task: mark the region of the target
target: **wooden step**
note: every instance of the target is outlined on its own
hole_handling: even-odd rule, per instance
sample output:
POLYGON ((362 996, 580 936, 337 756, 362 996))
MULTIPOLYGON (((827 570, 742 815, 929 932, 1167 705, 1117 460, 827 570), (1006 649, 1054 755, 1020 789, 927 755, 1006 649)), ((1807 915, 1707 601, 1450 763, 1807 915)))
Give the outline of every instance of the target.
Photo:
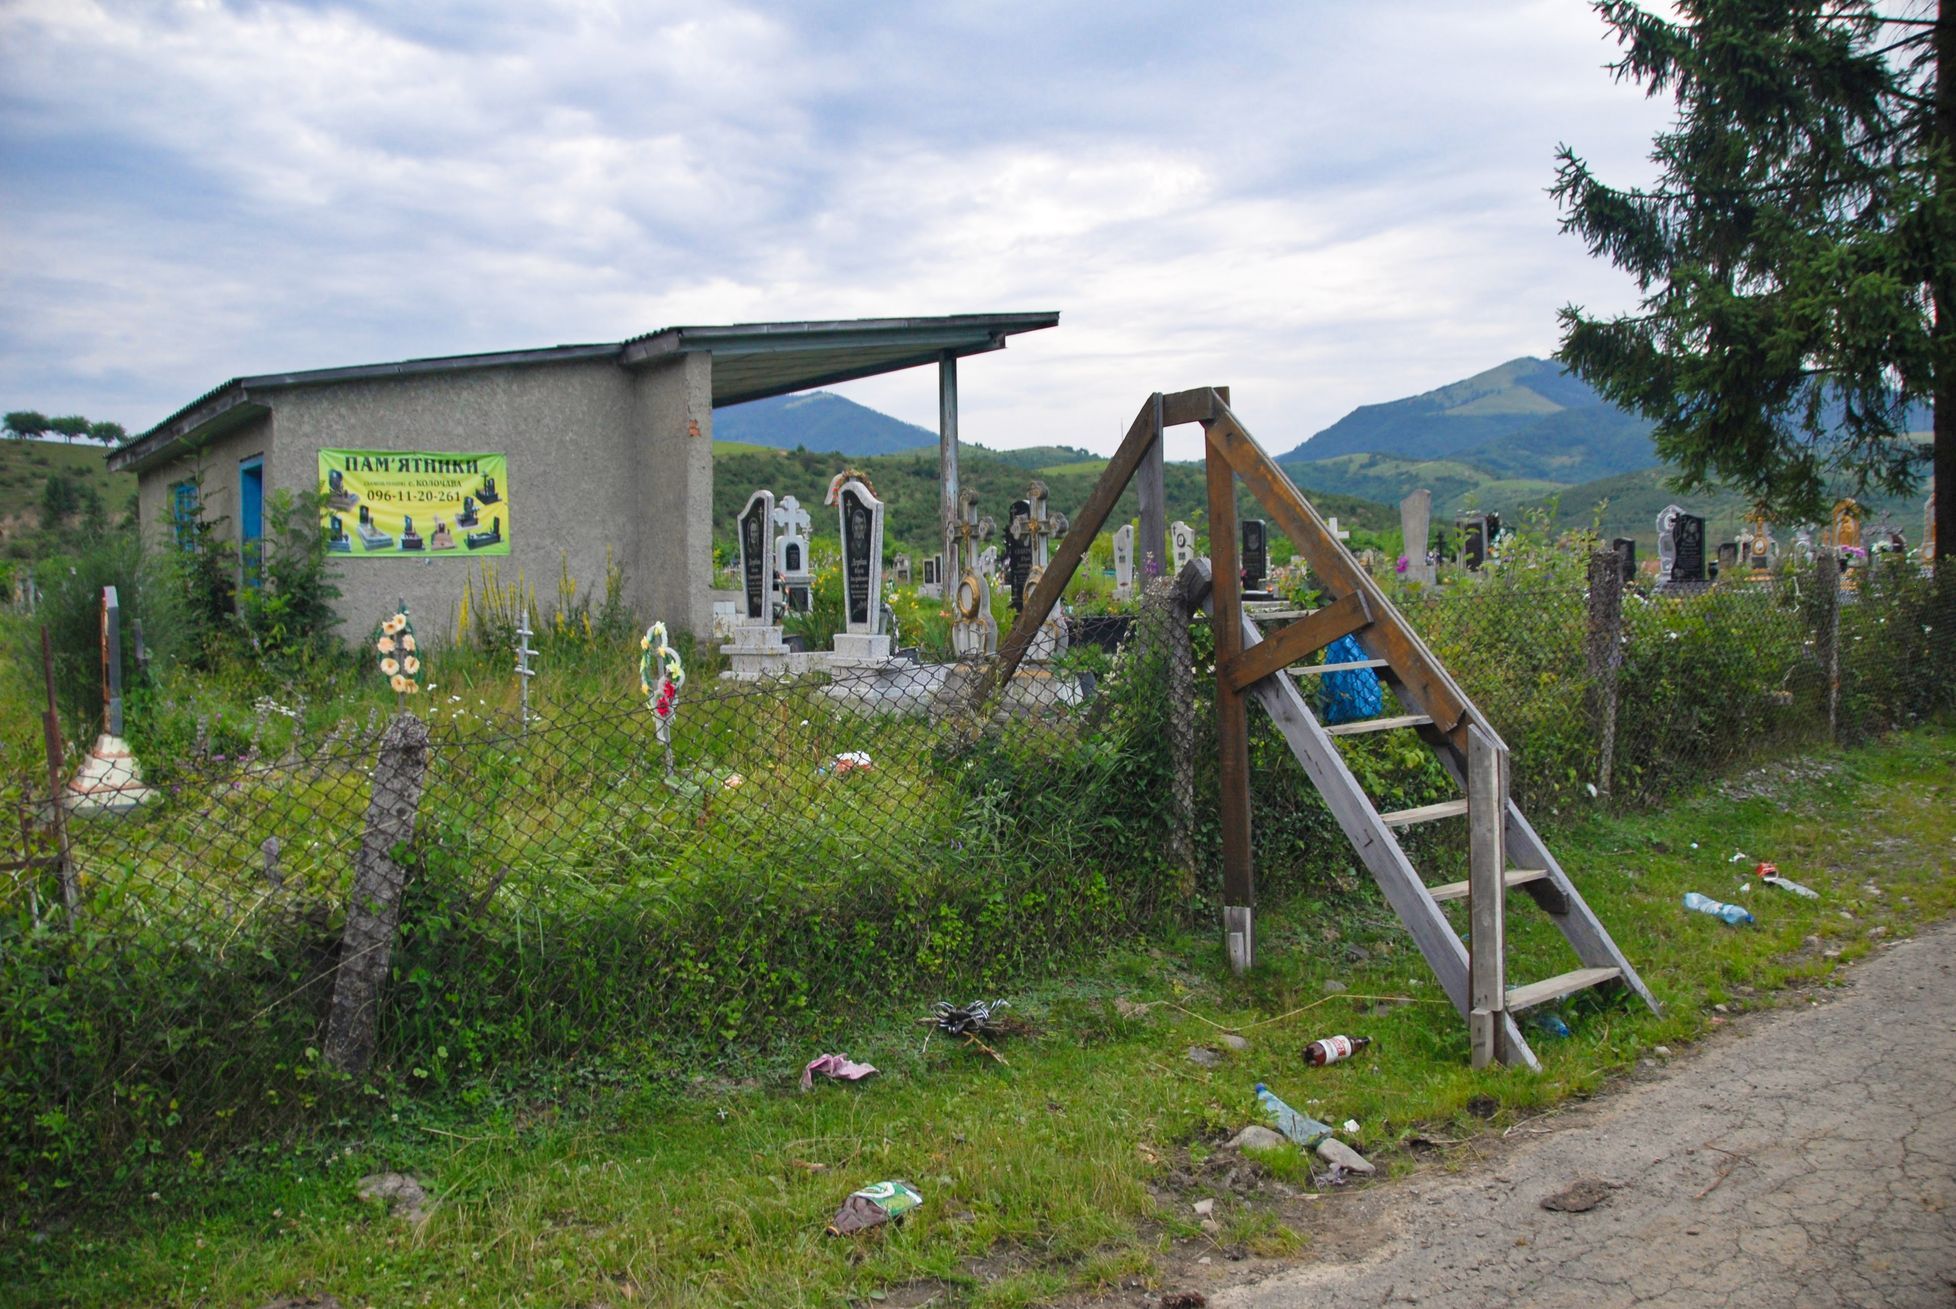
POLYGON ((1390 668, 1389 660, 1377 659, 1363 660, 1315 665, 1307 665, 1293 666, 1287 670, 1291 675, 1301 677, 1323 675, 1333 673, 1369 669, 1390 668))
MULTIPOLYGON (((1436 902, 1443 902, 1466 899, 1469 894, 1469 884, 1466 880, 1429 887, 1429 893, 1436 902)), ((1548 875, 1546 869, 1510 869, 1504 875, 1505 888, 1510 889, 1531 882, 1545 879, 1548 875)))
POLYGON ((1379 819, 1389 826, 1401 827, 1465 815, 1468 810, 1468 802, 1463 798, 1415 808, 1381 814, 1379 819))
POLYGON ((1623 970, 1613 967, 1596 967, 1579 969, 1508 990, 1506 996, 1508 1012, 1517 1013, 1555 1001, 1589 988, 1620 978, 1623 970))
POLYGON ((1335 736, 1346 736, 1428 725, 1434 722, 1429 715, 1414 714, 1401 716, 1366 720, 1330 725, 1325 728, 1327 734, 1335 736))
POLYGON ((1245 615, 1254 621, 1261 622, 1301 619, 1318 612, 1317 610, 1291 608, 1261 609, 1245 605, 1245 615))

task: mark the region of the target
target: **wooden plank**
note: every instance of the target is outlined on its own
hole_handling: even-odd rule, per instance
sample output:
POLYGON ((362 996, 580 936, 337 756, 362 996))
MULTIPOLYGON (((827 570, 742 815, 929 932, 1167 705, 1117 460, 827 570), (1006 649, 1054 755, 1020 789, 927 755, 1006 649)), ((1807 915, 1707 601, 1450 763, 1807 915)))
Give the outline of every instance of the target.
POLYGON ((1266 636, 1260 643, 1218 667, 1233 688, 1238 691, 1297 662, 1366 625, 1371 618, 1361 595, 1352 593, 1292 624, 1266 636))
MULTIPOLYGON (((1470 882, 1464 880, 1429 887, 1429 894, 1436 902, 1441 903, 1467 899, 1470 892, 1470 882)), ((1512 889, 1547 877, 1546 869, 1509 869, 1503 875, 1504 889, 1512 889)))
MULTIPOLYGON (((1544 869, 1547 876, 1527 883, 1523 888, 1550 918, 1586 967, 1614 967, 1620 971, 1620 983, 1635 992, 1655 1014, 1663 1010, 1635 969, 1575 887, 1514 800, 1509 798, 1504 836, 1510 858, 1519 865, 1544 869)), ((1455 780, 1465 785, 1465 774, 1457 759, 1444 750, 1435 755, 1455 780)))
POLYGON ((1097 533, 1105 523, 1155 437, 1156 405, 1152 395, 1138 415, 1066 534, 1037 585, 1026 598, 1020 613, 1000 645, 998 661, 991 672, 977 680, 974 698, 982 703, 995 686, 1008 682, 1020 665, 1035 633, 1049 615, 1070 582, 1097 533))
MULTIPOLYGON (((1471 723, 1467 728, 1468 746, 1470 853, 1469 900, 1470 935, 1469 956, 1469 999, 1473 1012, 1492 1014, 1505 1010, 1505 858, 1503 839, 1506 794, 1505 751, 1471 723)), ((1486 1068, 1502 1060, 1498 1024, 1483 1022, 1473 1026, 1472 1067, 1486 1068)))
MULTIPOLYGON (((1241 655, 1245 622, 1241 609, 1234 478, 1228 463, 1212 447, 1207 454, 1206 470, 1211 546, 1211 592, 1216 668, 1219 815, 1223 861, 1223 901, 1226 917, 1231 909, 1254 906, 1247 715, 1243 696, 1227 677, 1227 670, 1241 655)), ((1253 947, 1245 940, 1244 959, 1253 958, 1253 947)))
POLYGON ((1382 815, 1382 821, 1391 826, 1406 826, 1467 815, 1469 802, 1463 798, 1404 810, 1389 812, 1382 815))
POLYGON ((1314 676, 1364 669, 1381 669, 1391 667, 1387 661, 1380 659, 1367 659, 1354 661, 1314 665, 1294 665, 1285 670, 1291 675, 1299 677, 1314 676))
POLYGON ((1512 858, 1518 863, 1544 868, 1548 877, 1525 888, 1555 923, 1582 963, 1591 968, 1615 968, 1622 983, 1639 996, 1654 1013, 1662 1013, 1662 1007, 1573 884, 1513 799, 1509 801, 1505 837, 1512 858))
POLYGON ((1263 507, 1332 591, 1363 593, 1374 621, 1358 638, 1367 655, 1389 659, 1402 697, 1429 716, 1459 751, 1465 752, 1462 724, 1469 718, 1497 740, 1499 736, 1460 690, 1367 573, 1335 537, 1291 481, 1237 421, 1225 402, 1206 430, 1263 507))
POLYGON ((1355 721, 1333 725, 1327 729, 1332 736, 1348 736, 1431 725, 1433 721, 1428 715, 1415 714, 1355 721))
MULTIPOLYGON (((1271 717, 1354 849, 1419 947, 1447 996, 1464 1017, 1468 1012, 1467 950, 1430 896, 1387 825, 1368 798, 1290 678, 1270 678, 1256 684, 1247 692, 1271 717)), ((1539 1065, 1517 1027, 1503 1015, 1504 1043, 1512 1060, 1534 1069, 1539 1065)), ((1261 637, 1252 624, 1242 623, 1244 644, 1254 645, 1261 637)))
POLYGON ((1246 612, 1256 621, 1261 622, 1290 621, 1309 617, 1320 611, 1313 609, 1281 608, 1275 609, 1263 607, 1251 602, 1246 607, 1246 612))
POLYGON ((1618 979, 1622 975, 1614 966, 1579 969, 1509 990, 1506 995, 1506 1006, 1511 1013, 1522 1012, 1618 979))
POLYGON ((1162 395, 1161 420, 1164 428, 1195 422, 1208 422, 1227 402, 1227 388, 1212 388, 1207 387, 1162 395))

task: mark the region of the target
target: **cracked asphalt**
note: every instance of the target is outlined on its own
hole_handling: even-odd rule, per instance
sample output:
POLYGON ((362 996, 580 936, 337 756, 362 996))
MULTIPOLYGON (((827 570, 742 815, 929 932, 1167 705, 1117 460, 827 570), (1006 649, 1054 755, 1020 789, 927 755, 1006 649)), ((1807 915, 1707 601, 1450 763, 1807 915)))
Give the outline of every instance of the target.
POLYGON ((1448 1308, 1505 1304, 1536 1306, 1956 1306, 1956 923, 1896 943, 1844 973, 1849 985, 1821 1002, 1764 1013, 1668 1064, 1661 1073, 1589 1104, 1493 1163, 1458 1174, 1431 1172, 1368 1193, 1370 1237, 1255 1282, 1211 1291, 1216 1309, 1416 1305, 1448 1308), (1610 1184, 1606 1198, 1587 1212, 1550 1212, 1540 1203, 1586 1177, 1610 1184))

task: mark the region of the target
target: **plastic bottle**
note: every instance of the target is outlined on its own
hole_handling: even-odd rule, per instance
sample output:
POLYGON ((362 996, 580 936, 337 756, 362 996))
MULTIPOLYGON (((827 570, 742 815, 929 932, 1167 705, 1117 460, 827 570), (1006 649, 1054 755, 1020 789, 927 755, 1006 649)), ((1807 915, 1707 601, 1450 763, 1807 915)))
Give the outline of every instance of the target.
POLYGON ((1687 892, 1683 898, 1683 904, 1687 909, 1715 916, 1730 925, 1755 922, 1754 916, 1742 906, 1720 902, 1695 892, 1687 892))
POLYGON ((1568 1039, 1572 1033, 1566 1022, 1559 1013, 1549 1010, 1539 1014, 1531 1020, 1531 1026, 1542 1035, 1552 1039, 1568 1039))
POLYGON ((1311 1066, 1320 1067, 1350 1057, 1358 1050, 1371 1044, 1371 1038, 1336 1035, 1312 1042, 1304 1051, 1304 1058, 1311 1066))
POLYGON ((1268 1089, 1265 1084, 1257 1083, 1254 1091, 1281 1133, 1299 1145, 1309 1147, 1334 1133, 1331 1127, 1293 1109, 1268 1089))

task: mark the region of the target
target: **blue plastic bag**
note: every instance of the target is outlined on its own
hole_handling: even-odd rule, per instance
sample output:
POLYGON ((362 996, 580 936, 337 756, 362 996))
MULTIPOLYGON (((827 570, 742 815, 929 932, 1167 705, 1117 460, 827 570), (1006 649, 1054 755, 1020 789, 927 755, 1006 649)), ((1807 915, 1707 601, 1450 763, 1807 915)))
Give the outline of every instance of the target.
MULTIPOLYGON (((1383 711, 1383 694, 1379 679, 1370 668, 1324 674, 1320 679, 1319 706, 1321 722, 1335 724, 1376 717, 1383 711)), ((1326 648, 1326 663, 1360 662, 1368 658, 1353 636, 1345 636, 1326 648)))

